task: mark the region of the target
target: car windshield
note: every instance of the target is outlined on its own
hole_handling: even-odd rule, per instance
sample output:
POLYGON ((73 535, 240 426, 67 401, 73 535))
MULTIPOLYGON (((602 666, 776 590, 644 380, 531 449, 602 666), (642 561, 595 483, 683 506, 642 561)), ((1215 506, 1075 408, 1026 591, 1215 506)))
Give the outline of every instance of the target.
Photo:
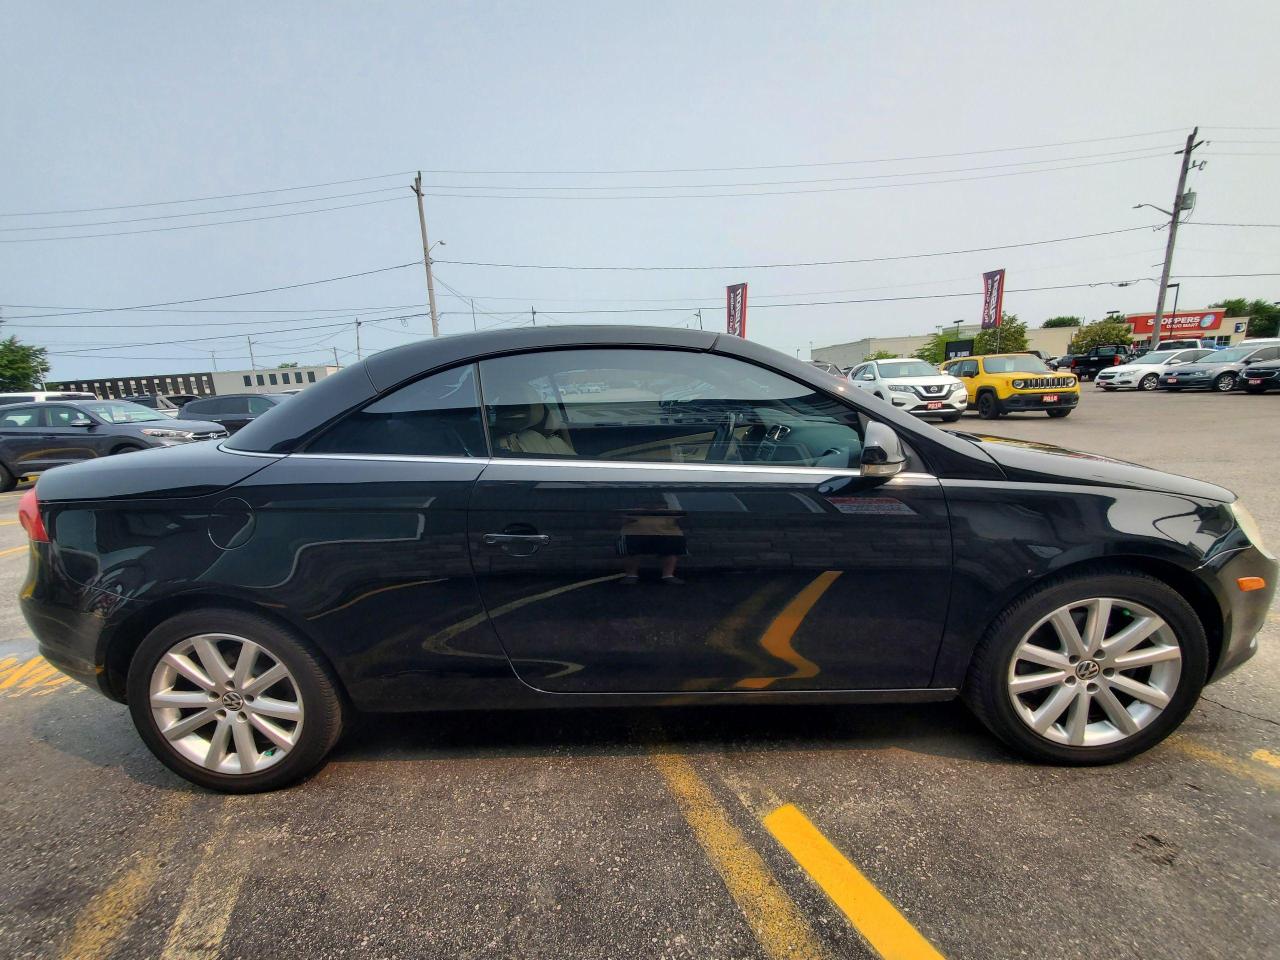
POLYGON ((881 377, 889 379, 912 377, 934 376, 938 374, 938 370, 927 362, 918 360, 905 360, 903 361, 878 361, 877 366, 881 377))
POLYGON ((1253 346, 1240 346, 1219 351, 1203 358, 1203 362, 1210 363, 1228 363, 1241 361, 1253 353, 1258 348, 1253 346))
POLYGON ((170 417, 136 403, 121 401, 100 401, 96 402, 80 404, 81 409, 87 410, 103 420, 112 423, 130 423, 160 421, 170 422, 170 417))
POLYGON ((1014 355, 984 358, 984 366, 986 373, 1040 373, 1049 372, 1049 368, 1037 357, 1030 355, 1014 355))

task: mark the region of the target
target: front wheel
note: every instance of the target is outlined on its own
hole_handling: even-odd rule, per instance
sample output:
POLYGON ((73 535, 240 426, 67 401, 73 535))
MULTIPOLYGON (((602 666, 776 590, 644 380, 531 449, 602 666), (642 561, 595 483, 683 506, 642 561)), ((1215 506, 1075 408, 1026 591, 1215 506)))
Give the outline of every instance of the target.
POLYGON ((998 418, 999 414, 999 405, 997 397, 992 393, 989 392, 981 394, 978 398, 978 413, 981 418, 991 420, 998 418))
POLYGON ((1137 569, 1107 573, 1068 575, 1053 579, 1015 603, 992 624, 975 652, 966 683, 964 698, 984 724, 1009 745, 1032 759, 1074 765, 1106 764, 1126 759, 1160 742, 1179 725, 1193 707, 1207 676, 1208 648, 1204 628, 1191 607, 1176 591, 1137 569))
POLYGON ((1149 374, 1140 379, 1139 388, 1144 391, 1153 391, 1157 389, 1158 385, 1158 375, 1154 374, 1149 374))
POLYGON ((271 621, 254 614, 232 609, 205 609, 178 614, 152 630, 141 643, 130 664, 126 685, 131 716, 144 742, 162 763, 184 778, 205 788, 235 793, 261 792, 291 784, 317 767, 338 740, 343 726, 343 706, 335 678, 320 657, 302 640, 271 621))
POLYGON ((13 490, 17 485, 18 481, 18 477, 6 467, 0 463, 0 492, 7 492, 13 490))
POLYGON ((1213 385, 1214 389, 1219 392, 1230 392, 1235 388, 1237 379, 1235 374, 1229 372, 1220 375, 1214 380, 1213 385))

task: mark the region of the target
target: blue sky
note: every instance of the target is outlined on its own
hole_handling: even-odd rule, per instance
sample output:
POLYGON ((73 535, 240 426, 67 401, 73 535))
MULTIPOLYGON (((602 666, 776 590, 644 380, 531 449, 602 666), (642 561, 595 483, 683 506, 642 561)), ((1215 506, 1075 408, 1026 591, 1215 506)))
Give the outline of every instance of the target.
MULTIPOLYGON (((379 269, 421 256, 410 170, 426 170, 430 227, 439 260, 587 266, 705 266, 871 258, 1002 245, 1136 227, 1155 221, 1133 203, 1170 204, 1181 141, 1197 122, 1208 140, 1193 221, 1280 224, 1280 105, 1266 71, 1280 19, 1275 3, 1003 4, 510 3, 506 4, 272 3, 192 7, 128 3, 5 4, 0 113, 8 137, 0 213, 24 213, 141 204, 367 178, 361 182, 215 201, 0 219, 0 255, 0 298, 8 332, 51 349, 54 379, 188 370, 247 366, 246 332, 254 337, 260 362, 313 361, 355 348, 351 316, 362 313, 365 350, 388 348, 430 331, 426 317, 371 322, 425 311, 425 279, 412 267, 271 294, 191 304, 202 312, 120 311, 36 319, 33 315, 220 296, 379 269), (364 203, 347 209, 218 226, 33 243, 34 238, 147 229, 364 203), (602 200, 573 197, 700 192, 811 191, 753 196, 602 200), (187 214, 303 199, 311 202, 193 218, 187 214), (613 174, 553 172, 733 168, 710 172, 613 174), (21 228, 86 223, 63 230, 21 228)), ((764 304, 976 292, 982 270, 1007 267, 1009 289, 1100 282, 1103 286, 1007 294, 1005 308, 1036 324, 1050 315, 1152 310, 1156 285, 1107 286, 1105 281, 1158 276, 1164 233, 1136 232, 997 252, 821 267, 628 272, 503 269, 439 263, 442 283, 477 302, 479 326, 521 323, 536 306, 542 322, 689 322, 698 305, 708 328, 723 328, 725 283, 751 283, 750 337, 788 352, 869 335, 923 332, 979 312, 978 297, 764 308, 764 304), (646 308, 646 313, 551 313, 646 308)), ((1181 232, 1175 274, 1263 273, 1280 271, 1280 230, 1195 226, 1181 232)), ((1280 299, 1280 278, 1184 279, 1181 308, 1232 295, 1280 299)), ((469 302, 439 287, 444 333, 471 329, 469 302)))

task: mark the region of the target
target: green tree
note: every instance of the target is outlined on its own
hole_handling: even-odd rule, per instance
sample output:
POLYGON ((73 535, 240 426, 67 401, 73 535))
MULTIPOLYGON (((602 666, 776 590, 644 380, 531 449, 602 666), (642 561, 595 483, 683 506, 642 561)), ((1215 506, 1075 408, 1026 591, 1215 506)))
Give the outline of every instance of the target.
POLYGON ((1251 338, 1280 336, 1280 307, 1269 301, 1258 299, 1250 301, 1243 298, 1231 298, 1210 306, 1224 309, 1226 317, 1251 317, 1246 335, 1251 338))
POLYGON ((916 351, 915 356, 918 358, 934 364, 940 364, 945 358, 945 343, 961 338, 953 328, 932 335, 923 347, 916 351))
POLYGON ((1057 316, 1045 320, 1042 324, 1042 328, 1052 328, 1075 327, 1081 326, 1083 322, 1081 318, 1074 316, 1057 316))
POLYGON ((894 358, 898 355, 891 351, 879 350, 864 357, 862 362, 875 360, 890 359, 894 358))
POLYGON ((1106 319, 1083 325, 1072 340, 1070 347, 1071 353, 1085 353, 1097 345, 1128 344, 1132 342, 1131 329, 1127 323, 1117 320, 1106 319))
POLYGON ((278 364, 278 368, 282 369, 287 368, 295 368, 299 366, 298 362, 286 362, 278 364))
POLYGON ((1009 353, 1023 352, 1028 349, 1027 329, 1026 324, 1019 320, 1015 314, 1002 314, 1002 321, 999 328, 979 331, 974 338, 974 354, 1009 353))
POLYGON ((0 391, 9 392, 33 390, 39 387, 50 368, 45 348, 26 345, 19 342, 15 336, 11 336, 0 342, 0 391))

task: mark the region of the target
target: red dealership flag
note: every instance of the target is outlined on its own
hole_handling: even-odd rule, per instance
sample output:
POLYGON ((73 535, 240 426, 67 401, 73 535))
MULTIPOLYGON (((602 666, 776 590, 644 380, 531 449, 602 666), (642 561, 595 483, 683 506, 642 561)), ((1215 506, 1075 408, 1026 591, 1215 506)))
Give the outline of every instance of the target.
POLYGON ((983 274, 984 290, 984 298, 981 325, 981 329, 985 330, 998 328, 1001 324, 1003 291, 1005 283, 1005 269, 994 270, 983 274))
POLYGON ((727 310, 727 332, 731 335, 745 338, 747 317, 747 282, 728 286, 726 298, 727 310))

